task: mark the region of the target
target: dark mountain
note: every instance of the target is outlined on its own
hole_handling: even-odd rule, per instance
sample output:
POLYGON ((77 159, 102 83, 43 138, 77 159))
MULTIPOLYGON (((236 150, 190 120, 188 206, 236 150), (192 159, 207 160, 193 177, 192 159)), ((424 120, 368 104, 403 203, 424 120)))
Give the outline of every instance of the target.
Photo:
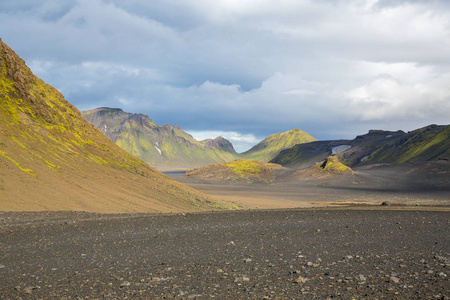
POLYGON ((321 141, 298 145, 283 151, 271 161, 271 162, 294 168, 307 168, 312 166, 317 162, 325 160, 329 155, 337 155, 342 163, 351 167, 379 163, 398 163, 444 159, 448 159, 450 152, 450 131, 449 126, 442 126, 433 125, 406 133, 402 131, 393 131, 371 130, 367 134, 359 136, 352 140, 343 140, 321 141))
POLYGON ((425 161, 448 160, 450 157, 450 125, 445 126, 432 125, 409 132, 406 134, 379 147, 374 151, 368 154, 367 160, 364 161, 364 164, 384 163, 399 163, 425 161))

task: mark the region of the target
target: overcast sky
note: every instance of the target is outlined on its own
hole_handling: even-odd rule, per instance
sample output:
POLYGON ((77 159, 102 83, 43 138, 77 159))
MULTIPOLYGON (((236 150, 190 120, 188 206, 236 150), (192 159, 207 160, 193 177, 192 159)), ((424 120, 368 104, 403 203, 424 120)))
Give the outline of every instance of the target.
POLYGON ((0 37, 25 60, 35 74, 61 91, 67 100, 82 111, 103 106, 121 108, 128 112, 148 114, 158 124, 179 125, 199 139, 221 135, 229 139, 238 151, 243 151, 270 134, 300 128, 318 139, 352 138, 371 129, 410 130, 433 124, 450 124, 450 1, 302 0, 78 0, 0 0, 0 37))

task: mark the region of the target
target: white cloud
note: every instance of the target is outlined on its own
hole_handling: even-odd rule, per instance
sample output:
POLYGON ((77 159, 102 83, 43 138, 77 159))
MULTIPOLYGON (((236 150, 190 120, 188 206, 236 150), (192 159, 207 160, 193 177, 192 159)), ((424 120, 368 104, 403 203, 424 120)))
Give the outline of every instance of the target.
POLYGON ((84 73, 88 74, 90 76, 106 76, 108 77, 113 76, 138 77, 144 77, 148 80, 155 81, 161 80, 161 77, 157 70, 155 70, 148 68, 140 68, 129 65, 112 63, 108 62, 98 61, 83 61, 81 64, 81 68, 84 69, 84 73))
POLYGON ((429 80, 413 84, 408 84, 402 83, 394 78, 388 76, 377 78, 367 84, 351 90, 347 93, 347 97, 350 101, 349 106, 355 118, 363 120, 376 120, 380 121, 384 120, 388 121, 394 119, 400 120, 415 119, 423 119, 432 120, 433 118, 445 121, 450 111, 450 88, 448 84, 450 77, 450 72, 429 80))
POLYGON ((418 65, 417 63, 409 62, 390 63, 382 62, 378 62, 362 61, 356 63, 355 66, 356 77, 363 79, 372 78, 382 75, 388 74, 393 77, 398 79, 405 83, 410 84, 414 84, 420 82, 429 80, 437 76, 441 72, 437 72, 432 66, 428 65, 418 65))
POLYGON ((36 60, 32 60, 28 65, 33 71, 35 74, 42 75, 46 74, 52 69, 55 67, 55 63, 51 61, 46 61, 36 60))
POLYGON ((201 1, 191 0, 144 1, 94 0, 63 1, 49 0, 40 1, 20 0, 0 2, 0 25, 4 41, 29 63, 33 71, 63 92, 67 99, 82 110, 102 106, 121 107, 127 111, 146 113, 158 123, 179 124, 183 128, 199 131, 210 130, 241 133, 234 137, 237 143, 242 135, 259 137, 299 127, 317 137, 331 138, 334 133, 350 132, 355 135, 373 126, 391 127, 386 129, 403 129, 435 123, 448 123, 450 58, 450 5, 444 0, 426 1, 334 1, 284 0, 280 1, 234 0, 201 1))

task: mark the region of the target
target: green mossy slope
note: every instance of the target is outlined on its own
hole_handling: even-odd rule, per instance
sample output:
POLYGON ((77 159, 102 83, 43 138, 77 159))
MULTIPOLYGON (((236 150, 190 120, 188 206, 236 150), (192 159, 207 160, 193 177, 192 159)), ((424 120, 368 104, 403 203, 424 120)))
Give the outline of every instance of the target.
POLYGON ((280 154, 270 161, 287 167, 301 169, 308 168, 314 165, 318 161, 322 161, 332 154, 333 149, 342 145, 346 145, 351 147, 337 155, 342 163, 351 167, 381 163, 390 163, 397 164, 409 162, 448 160, 450 156, 450 125, 443 126, 431 125, 426 127, 406 133, 402 131, 393 131, 371 130, 367 134, 359 136, 352 140, 342 140, 320 141, 297 145, 289 149, 281 151, 280 154))
POLYGON ((286 132, 273 134, 268 137, 253 147, 249 150, 241 154, 243 158, 250 159, 254 159, 263 161, 268 162, 283 150, 291 148, 297 144, 301 144, 315 141, 317 140, 307 133, 298 129, 293 129, 286 132))
POLYGON ((445 126, 431 125, 426 127, 409 132, 404 136, 379 148, 370 155, 364 164, 383 163, 400 163, 422 161, 430 161, 442 159, 448 160, 450 157, 450 125, 445 126))
POLYGON ((277 170, 285 169, 279 165, 261 162, 256 160, 239 159, 227 163, 213 164, 188 171, 183 177, 187 178, 204 179, 220 181, 233 182, 258 183, 269 183, 274 182, 277 178, 277 170))
POLYGON ((341 174, 349 172, 352 172, 352 169, 346 166, 339 161, 338 157, 334 156, 329 156, 324 162, 316 164, 316 168, 317 168, 322 171, 331 173, 336 174, 341 174))
POLYGON ((165 124, 160 126, 151 120, 147 115, 141 114, 133 114, 124 112, 120 109, 104 108, 93 109, 82 113, 85 119, 87 120, 123 149, 153 166, 160 169, 192 168, 213 163, 230 161, 237 158, 238 155, 228 141, 220 137, 214 139, 202 141, 197 141, 190 135, 184 131, 178 126, 172 126, 165 124))
POLYGON ((76 108, 64 99, 56 89, 37 78, 19 57, 0 39, 0 211, 79 210, 97 212, 148 212, 193 211, 235 207, 232 205, 212 198, 177 182, 153 169, 140 159, 132 156, 113 143, 84 119, 76 108))

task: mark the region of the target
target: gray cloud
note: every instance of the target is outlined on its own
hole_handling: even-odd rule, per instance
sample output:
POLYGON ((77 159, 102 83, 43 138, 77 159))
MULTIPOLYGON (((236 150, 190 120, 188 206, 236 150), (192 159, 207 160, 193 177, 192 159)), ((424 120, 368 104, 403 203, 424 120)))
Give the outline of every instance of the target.
POLYGON ((23 57, 37 75, 61 90, 68 100, 82 110, 102 106, 122 107, 125 111, 146 113, 158 123, 178 124, 188 131, 219 131, 260 138, 272 133, 299 127, 320 139, 330 138, 353 137, 372 128, 409 130, 433 123, 449 124, 450 92, 448 85, 450 77, 450 6, 446 1, 306 1, 287 0, 276 2, 267 0, 231 1, 196 1, 192 0, 140 1, 97 0, 61 1, 51 0, 41 1, 21 0, 0 2, 0 25, 4 41, 23 57))

